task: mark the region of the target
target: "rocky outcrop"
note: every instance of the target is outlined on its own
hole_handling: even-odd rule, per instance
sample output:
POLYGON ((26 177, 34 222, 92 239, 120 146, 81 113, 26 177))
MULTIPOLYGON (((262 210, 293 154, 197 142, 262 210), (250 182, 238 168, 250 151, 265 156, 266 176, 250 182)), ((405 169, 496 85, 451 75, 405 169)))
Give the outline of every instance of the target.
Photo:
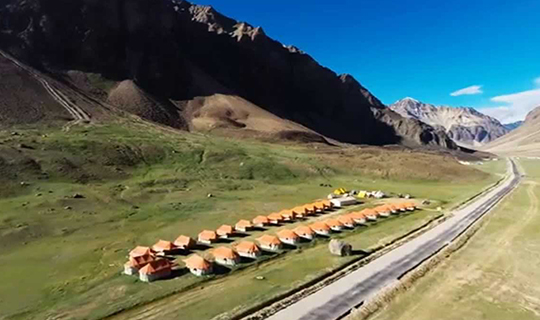
POLYGON ((267 36, 263 29, 225 17, 210 7, 194 5, 186 1, 172 0, 112 0, 106 1, 84 0, 4 0, 0 12, 0 48, 41 69, 64 73, 73 70, 89 74, 97 74, 108 81, 131 85, 145 94, 141 95, 130 89, 130 95, 109 92, 109 101, 126 110, 130 110, 129 96, 135 96, 138 102, 135 113, 152 120, 182 129, 189 120, 176 116, 183 113, 182 106, 197 97, 208 97, 220 94, 240 97, 283 119, 295 122, 317 133, 342 142, 380 145, 407 142, 438 144, 449 147, 447 134, 415 121, 407 121, 394 114, 388 114, 381 102, 350 75, 339 75, 320 65, 308 55, 295 47, 283 45, 267 36), (162 109, 158 112, 139 108, 154 108, 157 104, 162 109))
POLYGON ((471 146, 477 146, 485 144, 498 138, 508 133, 509 129, 502 125, 498 120, 483 114, 472 108, 458 108, 439 106, 423 103, 411 98, 405 98, 391 105, 389 108, 405 117, 419 120, 432 126, 446 132, 450 138, 459 143, 471 146))

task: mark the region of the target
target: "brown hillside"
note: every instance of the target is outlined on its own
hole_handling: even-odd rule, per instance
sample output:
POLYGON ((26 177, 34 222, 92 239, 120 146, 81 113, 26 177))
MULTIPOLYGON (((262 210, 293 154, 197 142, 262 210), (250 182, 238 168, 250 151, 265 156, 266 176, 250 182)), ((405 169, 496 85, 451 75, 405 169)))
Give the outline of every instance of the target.
POLYGON ((530 112, 522 126, 506 135, 485 146, 483 150, 494 153, 504 155, 527 156, 540 156, 540 107, 538 107, 530 112))
POLYGON ((58 103, 52 98, 39 81, 34 78, 11 62, 0 55, 0 126, 7 126, 17 124, 25 124, 34 123, 40 121, 72 119, 71 115, 58 103))

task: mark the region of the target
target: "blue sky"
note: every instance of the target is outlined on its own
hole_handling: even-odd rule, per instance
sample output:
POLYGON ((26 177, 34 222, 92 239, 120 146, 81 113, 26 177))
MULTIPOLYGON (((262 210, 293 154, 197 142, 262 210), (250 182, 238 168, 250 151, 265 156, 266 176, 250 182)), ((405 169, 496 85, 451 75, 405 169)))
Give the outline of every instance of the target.
POLYGON ((540 105, 540 79, 540 58, 540 0, 450 0, 444 1, 380 0, 344 0, 338 1, 270 0, 199 0, 198 4, 211 4, 219 11, 238 20, 246 21, 256 26, 262 26, 268 35, 285 44, 293 44, 311 55, 320 63, 339 73, 350 73, 385 103, 389 104, 401 98, 409 96, 428 103, 456 106, 469 106, 479 108, 505 122, 519 120, 535 105, 540 105), (451 96, 451 93, 471 86, 481 86, 464 91, 474 94, 451 96))

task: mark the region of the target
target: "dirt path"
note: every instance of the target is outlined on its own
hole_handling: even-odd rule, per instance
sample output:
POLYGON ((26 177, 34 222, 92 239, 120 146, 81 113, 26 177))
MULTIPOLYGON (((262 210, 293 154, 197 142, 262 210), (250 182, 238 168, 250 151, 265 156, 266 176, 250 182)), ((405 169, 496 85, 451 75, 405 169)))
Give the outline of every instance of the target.
MULTIPOLYGON (((507 228, 499 234, 490 236, 496 240, 489 246, 489 250, 480 251, 474 262, 456 273, 453 273, 437 282, 432 291, 425 298, 431 301, 444 301, 450 297, 454 297, 459 296, 464 286, 479 282, 482 278, 487 277, 492 281, 481 290, 479 290, 468 296, 467 299, 477 299, 489 292, 493 292, 504 286, 504 284, 512 275, 516 268, 516 263, 509 263, 503 271, 504 277, 489 277, 497 263, 507 255, 516 238, 521 235, 538 213, 539 207, 539 200, 535 192, 538 184, 534 182, 527 182, 527 192, 529 203, 529 207, 523 215, 516 216, 517 220, 507 228)), ((438 303, 426 304, 424 299, 419 299, 408 306, 405 312, 401 313, 398 318, 392 318, 396 320, 400 319, 405 320, 417 318, 420 319, 428 319, 433 315, 437 314, 438 303)), ((446 263, 455 263, 455 261, 449 261, 446 263)), ((384 316, 384 311, 378 315, 384 316)), ((489 217, 490 221, 496 217, 489 217)), ((376 315, 373 319, 380 319, 376 315)), ((465 246, 462 250, 466 250, 465 246)))
POLYGON ((90 118, 89 114, 70 101, 71 100, 67 97, 60 91, 55 88, 45 79, 36 71, 20 62, 16 59, 11 56, 0 50, 0 55, 7 59, 21 69, 25 71, 42 84, 42 85, 46 90, 53 98, 55 100, 69 112, 75 120, 85 120, 89 122, 90 118))

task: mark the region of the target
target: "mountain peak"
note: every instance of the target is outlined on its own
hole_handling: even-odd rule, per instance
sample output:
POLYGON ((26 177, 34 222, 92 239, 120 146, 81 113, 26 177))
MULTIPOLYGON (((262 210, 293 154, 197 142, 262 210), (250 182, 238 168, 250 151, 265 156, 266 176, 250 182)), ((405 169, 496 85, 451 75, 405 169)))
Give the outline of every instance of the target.
POLYGON ((473 108, 469 107, 463 107, 437 106, 430 104, 420 102, 413 98, 407 97, 389 106, 389 108, 405 117, 422 121, 435 127, 442 128, 448 133, 448 135, 458 142, 469 145, 481 145, 491 141, 507 133, 510 131, 497 120, 484 114, 473 108))

